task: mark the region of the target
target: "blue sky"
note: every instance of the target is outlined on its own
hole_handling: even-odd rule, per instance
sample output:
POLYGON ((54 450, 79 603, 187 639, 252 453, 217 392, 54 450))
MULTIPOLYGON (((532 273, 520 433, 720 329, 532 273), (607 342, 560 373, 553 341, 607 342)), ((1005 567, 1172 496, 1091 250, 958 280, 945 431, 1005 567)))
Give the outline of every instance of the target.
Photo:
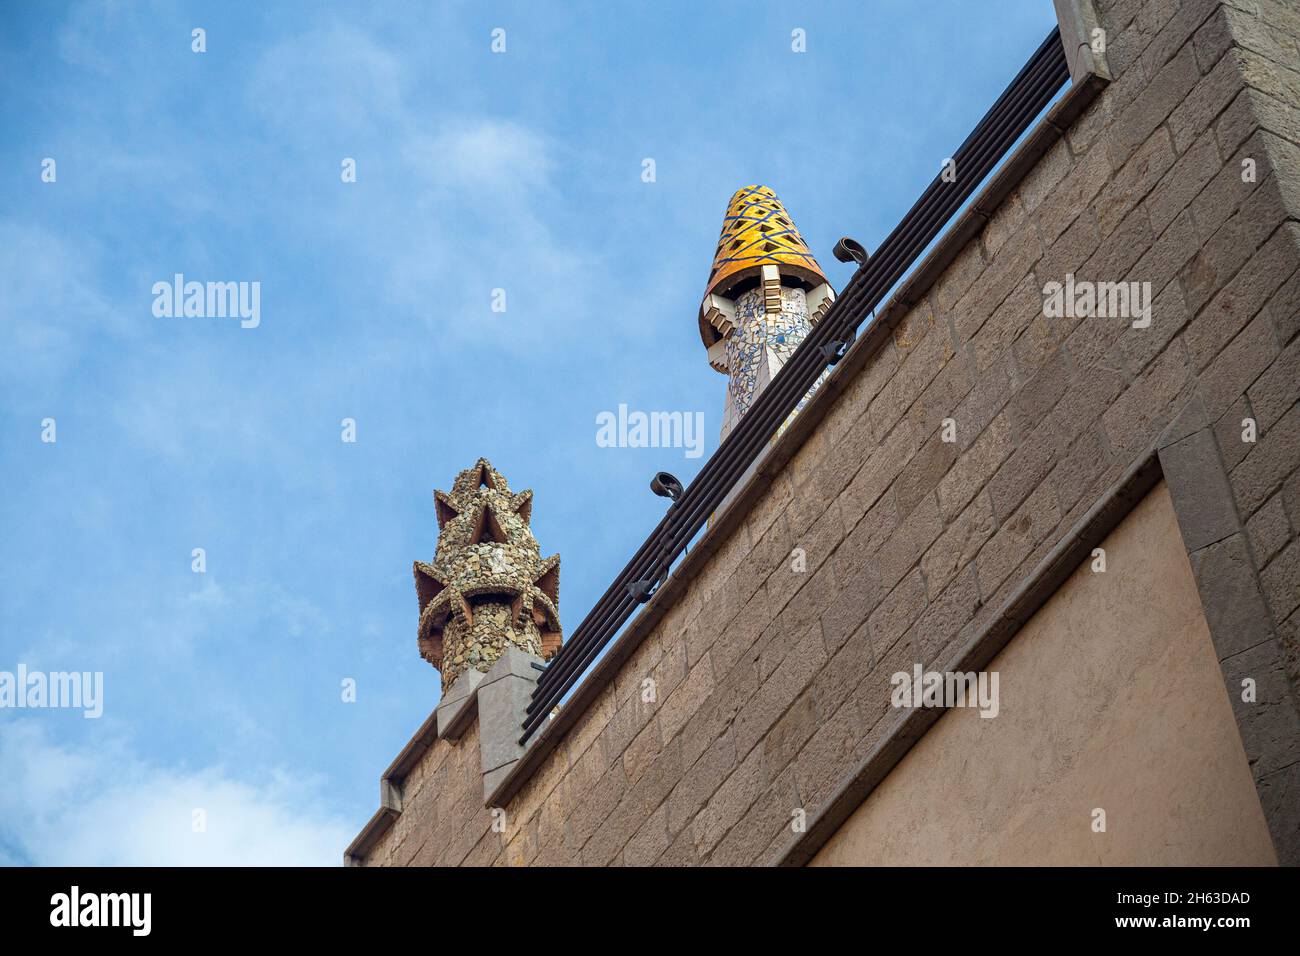
POLYGON ((695 319, 728 196, 750 182, 775 188, 837 287, 850 275, 829 251, 847 233, 872 247, 889 231, 1054 24, 1049 0, 985 3, 862 0, 850 3, 625 3, 5 4, 0 13, 0 539, 0 669, 104 671, 104 717, 86 721, 77 711, 0 709, 0 863, 339 863, 343 848, 376 807, 378 776, 437 702, 438 674, 418 658, 412 560, 432 558, 436 533, 432 494, 482 455, 535 498, 533 528, 545 553, 563 554, 560 613, 570 632, 664 512, 646 483, 661 468, 689 481, 716 446, 726 380, 707 366, 695 319), (706 458, 687 458, 683 450, 598 448, 595 417, 623 402, 633 409, 705 412, 706 458), (261 325, 246 330, 230 318, 156 318, 151 286, 180 272, 192 280, 261 282, 261 325), (357 183, 340 182, 343 158, 356 159, 357 183), (207 52, 191 52, 192 28, 206 29, 207 52), (341 419, 356 420, 357 442, 341 442, 341 419), (792 29, 806 30, 807 53, 791 52, 792 29), (206 550, 206 574, 191 571, 191 549, 206 550), (491 30, 505 29, 506 53, 491 53, 491 30), (40 441, 44 418, 56 419, 57 442, 40 441), (506 313, 490 310, 494 288, 506 289, 506 313), (41 182, 44 158, 57 161, 57 181, 41 182), (357 701, 341 701, 343 679, 356 680, 357 701), (207 811, 207 831, 192 832, 193 809, 207 811), (642 182, 643 159, 655 159, 656 182, 642 182))

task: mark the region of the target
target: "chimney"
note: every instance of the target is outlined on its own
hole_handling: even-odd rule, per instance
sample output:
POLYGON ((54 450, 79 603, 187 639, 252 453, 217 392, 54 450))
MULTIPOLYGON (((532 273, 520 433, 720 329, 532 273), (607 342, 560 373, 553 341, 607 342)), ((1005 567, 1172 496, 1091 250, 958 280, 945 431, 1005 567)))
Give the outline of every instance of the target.
POLYGON ((711 367, 729 377, 722 429, 724 440, 833 302, 835 293, 773 189, 755 184, 738 190, 729 201, 712 269, 699 314, 699 327, 711 367))
POLYGON ((530 529, 532 491, 511 492, 504 477, 482 457, 474 466, 459 473, 450 493, 434 491, 439 536, 433 563, 414 562, 414 577, 419 606, 418 645, 421 656, 440 671, 444 698, 456 679, 469 670, 485 674, 509 647, 544 660, 556 652, 563 641, 558 614, 559 554, 541 559, 539 546, 530 529))

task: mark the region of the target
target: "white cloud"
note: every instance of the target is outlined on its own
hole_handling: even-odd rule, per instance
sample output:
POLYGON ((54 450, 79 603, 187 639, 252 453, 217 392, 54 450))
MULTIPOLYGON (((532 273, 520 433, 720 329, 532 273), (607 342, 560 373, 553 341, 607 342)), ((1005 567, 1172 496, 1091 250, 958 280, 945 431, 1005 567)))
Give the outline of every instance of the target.
MULTIPOLYGON (((97 608, 94 632, 78 632, 65 627, 41 633, 3 668, 19 660, 33 668, 59 669, 112 668, 131 662, 151 661, 153 670, 164 667, 194 668, 197 660, 217 646, 226 648, 264 632, 287 637, 331 634, 334 624, 327 612, 305 596, 291 592, 279 584, 255 579, 264 573, 256 565, 240 568, 231 583, 222 584, 216 571, 194 577, 194 582, 177 589, 174 577, 154 567, 138 569, 132 580, 101 587, 90 581, 83 584, 82 597, 97 608)), ((175 561, 187 569, 189 553, 181 553, 175 561)))
POLYGON ((314 138, 363 133, 392 120, 401 110, 404 71, 399 58, 359 30, 338 24, 313 30, 274 45, 260 57, 249 79, 248 97, 251 107, 285 134, 314 138))
MULTIPOLYGON (((343 155, 357 158, 361 204, 340 203, 323 215, 319 192, 266 196, 268 207, 297 201, 283 212, 284 222, 300 218, 299 208, 316 210, 306 227, 326 248, 349 248, 354 290, 374 291, 403 353, 409 353, 409 335, 441 334, 437 346, 456 347, 494 336, 498 348, 532 354, 552 343, 558 330, 580 327, 590 303, 604 301, 599 254, 590 236, 567 232, 559 220, 565 206, 563 179, 572 174, 557 141, 536 126, 505 116, 428 108, 426 87, 405 65, 396 39, 381 40, 360 30, 335 26, 307 31, 264 52, 251 73, 246 98, 284 150, 300 152, 314 164, 327 155, 333 171, 343 155), (495 288, 506 289, 510 322, 490 309, 495 288)), ((378 326, 367 331, 372 337, 386 331, 378 326)))
POLYGON ((73 8, 58 34, 58 47, 60 55, 67 63, 106 76, 112 74, 117 63, 112 45, 105 43, 104 37, 122 27, 126 12, 121 4, 111 3, 81 4, 73 8))
POLYGON ((192 769, 162 767, 141 761, 123 740, 95 741, 93 745, 61 746, 52 742, 37 718, 14 719, 5 714, 6 730, 0 741, 0 847, 0 863, 79 866, 192 865, 338 865, 356 827, 323 807, 318 781, 281 771, 256 780, 242 779, 223 767, 192 769), (192 823, 196 808, 206 813, 206 832, 194 832, 192 823))
POLYGON ((424 170, 435 185, 456 191, 471 191, 483 194, 473 199, 510 197, 513 201, 523 192, 545 186, 552 167, 552 144, 536 132, 512 121, 496 119, 466 119, 446 123, 437 136, 412 135, 405 148, 407 160, 418 170, 424 170))
POLYGON ((43 226, 0 219, 0 287, 6 291, 0 298, 0 327, 4 330, 5 348, 0 350, 0 384, 26 385, 63 374, 100 332, 120 336, 130 334, 130 326, 112 308, 93 273, 100 252, 94 243, 78 238, 63 238, 43 226))

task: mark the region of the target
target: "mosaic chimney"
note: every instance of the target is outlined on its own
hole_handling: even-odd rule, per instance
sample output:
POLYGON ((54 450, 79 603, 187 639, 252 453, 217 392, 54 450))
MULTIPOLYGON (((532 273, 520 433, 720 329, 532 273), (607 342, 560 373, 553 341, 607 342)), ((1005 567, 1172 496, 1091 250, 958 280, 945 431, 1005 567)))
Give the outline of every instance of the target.
POLYGON ((486 673, 510 646, 546 660, 560 648, 563 638, 558 614, 559 554, 543 559, 530 527, 532 491, 511 492, 504 476, 481 457, 474 466, 457 474, 451 493, 435 490, 434 495, 439 534, 433 563, 414 562, 414 577, 419 606, 418 645, 421 656, 440 671, 444 695, 458 676, 471 669, 486 673))
MULTIPOLYGON (((767 186, 751 185, 736 191, 728 205, 712 269, 699 314, 699 327, 711 367, 729 378, 721 435, 724 440, 833 302, 835 293, 775 192, 767 186)), ((808 400, 806 395, 791 416, 808 400)))

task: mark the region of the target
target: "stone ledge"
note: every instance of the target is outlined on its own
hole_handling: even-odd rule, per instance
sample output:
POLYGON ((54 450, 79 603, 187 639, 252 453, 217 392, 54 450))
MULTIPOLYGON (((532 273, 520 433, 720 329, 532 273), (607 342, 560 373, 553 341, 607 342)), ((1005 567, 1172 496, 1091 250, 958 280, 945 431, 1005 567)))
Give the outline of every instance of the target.
POLYGON ((344 866, 360 866, 370 851, 393 825, 404 808, 402 782, 415 765, 438 739, 459 740, 477 717, 480 728, 479 744, 486 806, 498 806, 489 799, 502 779, 513 769, 525 749, 516 742, 524 714, 540 672, 531 665, 542 658, 509 646, 488 672, 466 671, 454 682, 446 700, 440 702, 382 777, 380 784, 380 808, 344 852, 344 866))
POLYGON ((358 867, 363 866, 365 858, 373 847, 393 825, 400 813, 386 807, 380 807, 344 852, 344 867, 358 867))
POLYGON ((438 738, 437 727, 437 713, 435 709, 425 720, 380 778, 380 807, 358 834, 344 852, 344 866, 360 866, 370 851, 393 825, 400 813, 402 783, 411 770, 438 738))

